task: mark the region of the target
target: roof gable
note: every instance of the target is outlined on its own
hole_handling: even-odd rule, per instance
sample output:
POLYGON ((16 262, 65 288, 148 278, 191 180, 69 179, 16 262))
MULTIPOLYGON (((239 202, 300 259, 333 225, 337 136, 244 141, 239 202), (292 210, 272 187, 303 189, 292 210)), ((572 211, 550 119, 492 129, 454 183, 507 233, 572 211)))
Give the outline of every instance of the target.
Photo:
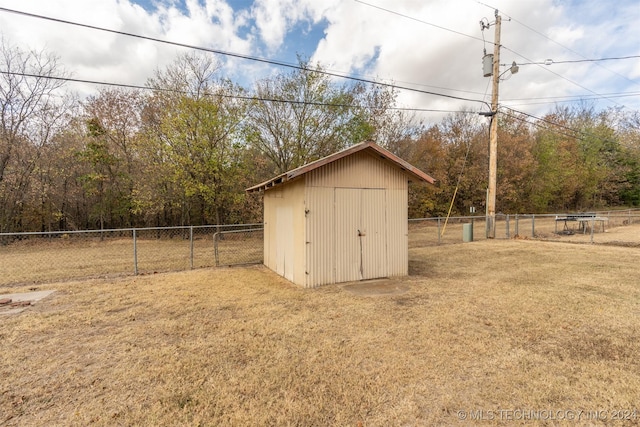
POLYGON ((245 191, 251 192, 263 190, 285 183, 328 164, 361 151, 366 150, 377 155, 394 166, 399 168, 405 172, 408 176, 418 181, 434 184, 435 180, 430 176, 387 150, 370 141, 354 145, 346 149, 279 175, 269 180, 249 188, 245 191))

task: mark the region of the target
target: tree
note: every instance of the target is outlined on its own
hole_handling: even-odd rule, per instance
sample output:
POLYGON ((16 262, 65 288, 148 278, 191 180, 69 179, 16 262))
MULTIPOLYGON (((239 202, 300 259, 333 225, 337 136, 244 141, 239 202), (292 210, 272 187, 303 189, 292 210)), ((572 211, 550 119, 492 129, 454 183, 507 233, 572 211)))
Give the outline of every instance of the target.
POLYGON ((590 209, 619 204, 629 185, 629 180, 633 180, 633 156, 628 156, 629 152, 624 150, 620 143, 620 138, 613 127, 615 111, 596 112, 591 108, 582 106, 578 108, 558 108, 552 113, 544 117, 539 125, 540 129, 536 131, 532 152, 537 164, 531 188, 531 197, 535 211, 590 209))
POLYGON ((444 118, 439 127, 443 145, 445 149, 446 155, 443 174, 437 195, 439 205, 448 207, 454 199, 453 212, 461 214, 466 214, 471 206, 477 207, 485 205, 488 174, 488 136, 487 127, 482 125, 478 116, 470 112, 460 112, 444 118))
POLYGON ((87 130, 85 145, 78 155, 85 163, 87 167, 86 173, 80 177, 89 195, 95 199, 95 214, 100 222, 100 228, 104 227, 106 220, 110 227, 131 226, 135 221, 135 216, 138 211, 135 198, 137 187, 143 178, 140 172, 141 159, 137 148, 141 126, 140 114, 142 102, 142 96, 138 91, 109 89, 100 91, 98 95, 89 97, 84 104, 85 121, 87 130))
POLYGON ((622 169, 620 178, 620 201, 625 204, 631 206, 640 206, 640 112, 635 111, 633 112, 624 114, 619 121, 619 137, 621 149, 621 158, 620 162, 622 169))
POLYGON ((423 124, 417 117, 415 113, 411 114, 396 108, 397 100, 397 89, 386 86, 378 85, 365 86, 360 84, 353 87, 354 102, 359 108, 353 111, 355 116, 353 120, 352 131, 355 137, 355 142, 360 142, 366 140, 371 140, 391 151, 402 158, 408 157, 405 152, 421 135, 425 130, 423 124))
POLYGON ((59 94, 59 90, 64 82, 48 78, 62 75, 56 58, 43 52, 25 52, 9 45, 3 38, 0 45, 0 68, 4 71, 0 76, 0 231, 9 231, 21 225, 23 212, 28 202, 25 198, 29 193, 31 175, 36 167, 43 150, 68 119, 67 113, 70 106, 70 99, 59 94))
POLYGON ((498 210, 505 213, 529 212, 532 208, 530 204, 531 194, 531 182, 535 179, 536 163, 532 153, 532 145, 533 141, 531 127, 525 116, 506 114, 500 114, 498 118, 498 151, 497 198, 498 210))
POLYGON ((401 157, 436 179, 435 186, 422 184, 409 186, 409 218, 420 218, 446 215, 448 208, 445 201, 443 204, 443 188, 447 188, 446 184, 442 181, 446 175, 446 160, 447 154, 440 129, 437 125, 433 125, 422 133, 416 141, 411 141, 402 148, 401 157))
POLYGON ((262 99, 254 104, 250 112, 247 130, 248 140, 271 161, 275 173, 282 173, 309 162, 328 155, 349 145, 351 134, 353 95, 347 87, 339 87, 333 84, 327 75, 321 73, 322 67, 311 68, 308 63, 300 61, 300 69, 257 82, 255 92, 256 97, 262 99))
POLYGON ((75 230, 95 227, 89 220, 89 210, 93 209, 83 186, 81 178, 87 171, 86 163, 78 161, 78 153, 84 148, 87 139, 85 122, 79 110, 64 128, 53 137, 50 144, 45 147, 32 178, 31 188, 34 195, 32 199, 32 209, 37 212, 41 231, 58 230, 75 230))
POLYGON ((246 116, 246 103, 237 97, 243 91, 229 81, 214 78, 218 65, 207 55, 186 55, 179 58, 164 71, 158 71, 148 84, 157 91, 148 99, 145 117, 148 137, 152 138, 147 148, 154 152, 158 169, 169 172, 170 181, 160 181, 167 195, 172 194, 179 195, 180 200, 175 201, 181 208, 181 223, 210 222, 222 223, 231 205, 237 202, 237 193, 243 191, 236 186, 241 180, 241 166, 238 161, 243 145, 240 135, 240 125, 246 116))
POLYGON ((576 113, 573 127, 579 130, 580 134, 579 144, 581 155, 581 178, 584 183, 580 193, 581 197, 578 203, 585 208, 600 207, 620 204, 625 178, 625 172, 626 156, 620 144, 619 138, 613 126, 616 114, 615 110, 602 111, 597 113, 592 109, 583 109, 576 113))

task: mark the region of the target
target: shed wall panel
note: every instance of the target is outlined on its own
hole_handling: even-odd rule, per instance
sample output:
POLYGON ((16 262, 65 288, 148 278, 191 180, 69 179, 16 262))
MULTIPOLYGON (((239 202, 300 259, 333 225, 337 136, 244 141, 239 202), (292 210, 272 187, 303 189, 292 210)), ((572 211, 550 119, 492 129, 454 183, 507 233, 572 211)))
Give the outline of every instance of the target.
POLYGON ((325 284, 335 283, 335 249, 334 230, 335 226, 334 217, 334 189, 322 187, 307 187, 305 199, 306 211, 306 234, 307 238, 306 245, 306 287, 315 287, 325 284))
POLYGON ((294 196, 293 214, 294 244, 295 257, 294 270, 294 278, 293 282, 301 286, 305 286, 306 282, 306 238, 305 197, 305 179, 300 179, 296 187, 296 192, 294 196))
POLYGON ((335 282, 341 282, 370 279, 384 277, 388 275, 386 215, 386 189, 364 189, 336 188, 334 212, 335 224, 335 282))
POLYGON ((293 205, 285 204, 276 207, 276 212, 275 225, 277 244, 275 248, 276 256, 275 254, 276 272, 292 282, 294 281, 294 265, 296 261, 295 240, 293 221, 293 205))
POLYGON ((407 177, 403 171, 374 156, 364 153, 357 154, 324 166, 307 174, 306 205, 308 211, 306 229, 308 243, 306 249, 307 287, 313 287, 325 284, 381 277, 408 275, 407 214, 407 177), (357 233, 360 228, 364 236, 358 237, 357 233))
POLYGON ((313 187, 354 188, 380 188, 407 189, 407 176, 401 169, 391 166, 387 161, 368 153, 359 152, 351 156, 343 158, 312 171, 307 174, 307 185, 313 187))
POLYGON ((403 276, 408 275, 408 194, 406 190, 387 190, 386 196, 387 200, 386 210, 387 214, 386 233, 387 231, 387 254, 388 276, 403 276))
MULTIPOLYGON (((275 255, 276 215, 275 213, 277 201, 273 200, 276 196, 276 190, 275 190, 265 192, 263 200, 264 205, 263 210, 264 235, 263 248, 264 265, 276 272, 275 255)), ((279 194, 281 195, 281 190, 279 194)))
POLYGON ((342 188, 335 188, 335 199, 334 218, 335 224, 334 233, 335 249, 334 253, 335 261, 335 283, 350 281, 362 280, 360 240, 358 236, 358 229, 361 228, 361 217, 362 213, 361 200, 362 189, 342 188))
POLYGON ((264 200, 264 225, 265 229, 264 254, 264 265, 293 282, 304 286, 306 282, 305 271, 305 250, 304 246, 305 238, 304 194, 305 182, 304 178, 291 182, 290 184, 265 191, 264 200))
MULTIPOLYGON (((361 279, 372 279, 388 276, 387 239, 388 241, 386 222, 387 218, 386 194, 388 190, 382 189, 361 189, 361 203, 360 238, 361 266, 361 279)), ((390 235, 391 240, 397 236, 390 235)))
POLYGON ((297 284, 308 287, 314 287, 326 284, 380 277, 408 275, 407 210, 408 179, 404 171, 373 155, 361 152, 333 162, 311 171, 302 177, 265 191, 264 207, 265 229, 265 265, 297 284), (358 236, 358 229, 362 232, 363 236, 358 236))

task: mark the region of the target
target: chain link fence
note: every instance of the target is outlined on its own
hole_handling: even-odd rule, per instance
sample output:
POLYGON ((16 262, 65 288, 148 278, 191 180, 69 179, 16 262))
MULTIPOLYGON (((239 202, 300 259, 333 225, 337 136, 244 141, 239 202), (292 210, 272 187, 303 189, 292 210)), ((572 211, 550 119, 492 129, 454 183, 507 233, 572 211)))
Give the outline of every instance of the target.
MULTIPOLYGON (((529 214, 517 214, 511 215, 497 214, 495 222, 495 239, 532 239, 555 240, 580 243, 599 243, 606 244, 619 243, 623 246, 640 246, 640 238, 626 226, 640 224, 640 209, 597 211, 585 213, 529 214)), ((464 241, 465 225, 472 228, 473 241, 487 240, 486 220, 484 216, 462 216, 464 217, 410 219, 408 226, 409 247, 417 247, 444 244, 460 243, 464 241)))
MULTIPOLYGON (((259 263, 263 262, 263 224, 232 225, 128 229, 89 231, 31 233, 0 233, 0 286, 137 274, 150 274, 161 272, 259 263)), ((496 239, 536 239, 640 247, 640 227, 632 225, 640 225, 640 209, 611 211, 597 211, 575 219, 568 219, 573 214, 520 215, 496 215, 496 239)), ((465 241, 465 230, 472 229, 472 241, 486 240, 485 216, 468 216, 464 217, 410 219, 408 226, 409 248, 458 243, 465 241)))
POLYGON ((50 232, 38 233, 0 233, 0 285, 7 285, 135 274, 147 274, 228 265, 261 263, 263 259, 262 224, 125 229, 94 231, 50 232), (213 236, 225 236, 224 241, 213 236))
POLYGON ((263 259, 263 228, 254 228, 250 229, 245 229, 222 231, 217 232, 213 234, 215 262, 215 266, 225 266, 249 264, 256 263, 257 258, 261 263, 263 259))

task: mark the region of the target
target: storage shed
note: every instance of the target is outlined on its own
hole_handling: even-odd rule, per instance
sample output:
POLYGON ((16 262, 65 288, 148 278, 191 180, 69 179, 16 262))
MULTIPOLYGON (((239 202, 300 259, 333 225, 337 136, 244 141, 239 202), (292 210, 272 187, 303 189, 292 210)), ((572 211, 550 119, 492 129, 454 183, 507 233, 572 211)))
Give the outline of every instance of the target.
POLYGON ((408 275, 408 181, 434 183, 434 179, 393 154, 372 142, 364 142, 280 175, 248 189, 247 192, 264 191, 264 265, 296 284, 309 288, 327 284, 386 277, 408 275))

